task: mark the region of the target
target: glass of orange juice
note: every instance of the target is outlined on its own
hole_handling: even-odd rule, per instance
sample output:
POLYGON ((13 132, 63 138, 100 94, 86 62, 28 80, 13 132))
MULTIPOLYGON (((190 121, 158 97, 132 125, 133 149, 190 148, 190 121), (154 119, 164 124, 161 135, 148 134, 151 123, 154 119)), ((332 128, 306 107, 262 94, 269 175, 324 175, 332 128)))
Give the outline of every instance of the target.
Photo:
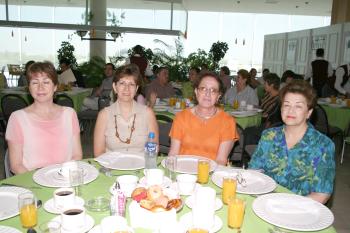
POLYGON ((19 194, 18 199, 19 206, 20 218, 21 223, 24 228, 32 228, 37 225, 37 213, 36 200, 34 194, 30 192, 24 192, 26 193, 19 194))
POLYGON ((222 200, 224 204, 228 204, 228 201, 230 197, 236 198, 236 190, 237 184, 236 180, 232 177, 225 177, 223 178, 222 195, 222 200))
POLYGON ((336 96, 332 96, 330 97, 331 101, 332 104, 336 104, 336 100, 337 100, 336 96))
POLYGON ((198 162, 198 168, 197 181, 202 184, 204 184, 208 182, 209 178, 209 171, 210 165, 209 160, 201 159, 199 159, 198 162))
POLYGON ((198 228, 192 228, 186 231, 188 232, 185 233, 209 233, 209 231, 204 229, 198 228))
POLYGON ((245 211, 245 202, 244 200, 233 197, 230 197, 228 201, 228 227, 236 229, 240 229, 242 225, 245 211))
POLYGON ((237 99, 235 99, 233 103, 233 109, 238 109, 239 107, 239 103, 237 99))

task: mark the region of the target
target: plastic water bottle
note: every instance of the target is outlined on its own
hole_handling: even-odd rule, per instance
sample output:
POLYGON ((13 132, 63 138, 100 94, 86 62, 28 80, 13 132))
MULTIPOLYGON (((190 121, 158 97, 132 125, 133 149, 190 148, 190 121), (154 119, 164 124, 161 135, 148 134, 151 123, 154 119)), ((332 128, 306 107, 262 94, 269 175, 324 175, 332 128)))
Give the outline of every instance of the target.
POLYGON ((148 136, 148 139, 145 145, 145 168, 147 169, 156 168, 157 166, 157 144, 155 141, 155 136, 154 132, 150 132, 148 136))

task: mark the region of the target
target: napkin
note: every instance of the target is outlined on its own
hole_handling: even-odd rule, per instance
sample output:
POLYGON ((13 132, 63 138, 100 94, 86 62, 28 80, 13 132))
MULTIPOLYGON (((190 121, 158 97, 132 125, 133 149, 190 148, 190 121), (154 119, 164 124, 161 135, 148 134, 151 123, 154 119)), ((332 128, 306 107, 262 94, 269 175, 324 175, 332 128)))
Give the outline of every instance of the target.
POLYGON ((158 212, 152 212, 141 207, 140 206, 136 201, 132 201, 129 206, 130 223, 133 228, 142 227, 140 228, 157 229, 167 229, 169 226, 176 225, 177 221, 176 220, 176 210, 172 209, 168 211, 158 212))
POLYGON ((209 187, 200 187, 195 191, 194 196, 194 200, 192 208, 192 216, 193 226, 195 227, 207 229, 211 229, 214 225, 215 211, 216 191, 213 189, 209 187))
POLYGON ((111 164, 112 164, 118 159, 118 155, 122 154, 119 152, 107 152, 98 157, 93 160, 97 161, 100 165, 105 166, 111 164))

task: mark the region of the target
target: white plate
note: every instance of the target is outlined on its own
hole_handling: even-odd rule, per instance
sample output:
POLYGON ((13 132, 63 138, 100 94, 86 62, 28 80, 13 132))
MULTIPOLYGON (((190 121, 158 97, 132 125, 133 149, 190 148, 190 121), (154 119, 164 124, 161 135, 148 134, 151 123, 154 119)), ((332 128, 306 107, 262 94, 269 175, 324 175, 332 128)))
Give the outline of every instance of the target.
POLYGON ((0 226, 0 233, 20 233, 22 232, 17 229, 12 227, 6 226, 0 226))
POLYGON ((168 112, 170 112, 174 114, 178 113, 179 112, 183 111, 183 109, 172 108, 168 108, 168 112))
MULTIPOLYGON (((94 220, 90 215, 86 214, 86 221, 84 225, 81 229, 77 230, 76 232, 82 233, 83 232, 87 232, 93 227, 95 222, 94 221, 94 220)), ((61 223, 61 217, 60 215, 56 217, 51 220, 52 221, 58 222, 61 223)), ((64 229, 61 226, 61 233, 76 233, 74 232, 68 231, 64 229)))
MULTIPOLYGON (((100 224, 95 226, 88 232, 91 233, 102 233, 102 230, 100 224)), ((134 233, 134 231, 130 226, 128 229, 129 232, 134 233)))
MULTIPOLYGON (((56 207, 54 204, 54 199, 52 198, 50 199, 44 203, 44 208, 47 212, 55 214, 59 214, 61 213, 61 209, 56 207)), ((74 203, 75 205, 84 206, 85 202, 81 197, 77 197, 76 195, 75 199, 75 203, 74 203)))
MULTIPOLYGON (((190 196, 186 198, 185 203, 191 210, 193 205, 194 200, 194 196, 190 196)), ((215 211, 216 211, 222 208, 223 204, 221 200, 218 198, 216 198, 215 203, 215 211)))
POLYGON ((236 117, 244 117, 253 116, 258 114, 258 111, 252 110, 250 111, 234 111, 230 112, 230 114, 236 117))
MULTIPOLYGON (((193 224, 192 223, 192 212, 190 212, 185 214, 180 218, 179 222, 185 229, 187 229, 191 228, 193 224)), ((214 225, 211 230, 210 228, 210 233, 219 231, 222 228, 223 224, 222 220, 216 215, 215 216, 214 221, 214 225)))
POLYGON ((103 166, 107 168, 119 170, 134 170, 141 169, 145 167, 145 162, 144 157, 140 155, 130 154, 124 154, 117 152, 108 152, 104 154, 95 159, 98 162, 103 166))
POLYGON ((271 224, 287 229, 298 231, 318 231, 328 227, 333 223, 334 217, 331 211, 326 207, 320 203, 309 198, 294 194, 280 193, 273 193, 269 194, 263 195, 254 200, 252 207, 256 215, 271 224))
POLYGON ((228 170, 214 172, 211 178, 214 184, 222 188, 222 182, 224 177, 228 176, 237 177, 238 173, 241 173, 246 182, 245 186, 237 182, 237 192, 244 194, 262 194, 272 192, 276 187, 276 182, 270 177, 264 174, 257 171, 252 170, 236 169, 226 169, 228 170))
POLYGON ((155 105, 157 106, 154 106, 154 111, 158 111, 159 112, 164 111, 168 111, 169 107, 167 106, 157 105, 159 106, 155 105))
MULTIPOLYGON (((40 169, 36 171, 33 175, 33 178, 34 182, 43 186, 50 187, 70 187, 70 185, 69 178, 65 178, 60 175, 58 173, 62 165, 63 164, 55 164, 40 169)), ((90 183, 91 182, 97 178, 99 173, 97 169, 93 166, 85 162, 81 161, 77 161, 78 163, 78 167, 83 168, 84 172, 84 184, 90 183)))
MULTIPOLYGON (((163 183, 161 186, 164 188, 165 188, 169 187, 172 183, 171 179, 169 178, 164 176, 163 183)), ((139 184, 144 187, 148 187, 147 182, 147 180, 145 176, 143 177, 139 180, 139 184)))
POLYGON ((174 190, 180 194, 181 195, 186 195, 184 196, 192 195, 196 189, 199 189, 197 188, 202 186, 202 185, 198 183, 195 184, 195 187, 193 192, 187 193, 181 192, 178 190, 178 186, 177 182, 175 182, 170 185, 170 189, 174 190))
POLYGON ((28 192, 32 192, 30 190, 19 187, 7 186, 3 186, 1 187, 0 188, 0 220, 2 220, 10 218, 15 216, 19 214, 18 203, 18 195, 22 193, 28 192))
MULTIPOLYGON (((218 164, 214 161, 207 158, 198 156, 190 155, 178 155, 177 157, 177 161, 176 172, 181 173, 193 174, 197 174, 197 170, 198 162, 199 159, 206 159, 210 161, 210 172, 214 171, 216 169, 217 165, 218 164)), ((167 159, 163 159, 161 163, 164 168, 166 168, 165 161, 167 159)))
POLYGON ((340 108, 344 106, 343 104, 337 104, 329 103, 328 106, 336 108, 340 108))

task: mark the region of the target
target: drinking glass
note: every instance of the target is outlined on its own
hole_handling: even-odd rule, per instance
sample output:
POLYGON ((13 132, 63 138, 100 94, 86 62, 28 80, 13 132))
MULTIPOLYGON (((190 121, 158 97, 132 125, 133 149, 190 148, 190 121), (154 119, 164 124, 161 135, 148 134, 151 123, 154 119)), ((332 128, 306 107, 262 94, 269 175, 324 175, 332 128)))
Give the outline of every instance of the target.
POLYGON ((177 161, 177 157, 175 156, 170 156, 165 159, 166 170, 167 174, 166 175, 174 182, 176 181, 176 177, 177 161))
POLYGON ((75 194, 78 196, 82 196, 82 192, 81 187, 83 185, 84 181, 84 169, 82 168, 78 168, 76 169, 70 170, 69 173, 70 186, 74 188, 75 190, 75 194))
POLYGON ((237 99, 235 99, 233 103, 233 109, 238 109, 239 107, 239 103, 237 99))
POLYGON ((18 199, 19 206, 20 218, 21 223, 24 228, 32 228, 37 225, 37 212, 36 199, 33 193, 31 192, 27 192, 19 194, 18 199))
POLYGON ((204 184, 208 182, 209 178, 209 170, 210 164, 208 160, 198 160, 198 168, 197 181, 202 184, 204 184))
POLYGON ((231 228, 237 229, 237 232, 240 232, 240 229, 242 225, 244 216, 245 208, 245 202, 244 200, 232 197, 230 197, 228 201, 228 227, 231 228))
POLYGON ((187 229, 186 233, 209 233, 209 231, 204 229, 198 228, 192 228, 188 230, 187 229))
POLYGON ((236 190, 237 184, 236 180, 232 177, 224 177, 223 180, 222 196, 222 200, 224 204, 228 204, 228 201, 230 197, 236 198, 236 190))

